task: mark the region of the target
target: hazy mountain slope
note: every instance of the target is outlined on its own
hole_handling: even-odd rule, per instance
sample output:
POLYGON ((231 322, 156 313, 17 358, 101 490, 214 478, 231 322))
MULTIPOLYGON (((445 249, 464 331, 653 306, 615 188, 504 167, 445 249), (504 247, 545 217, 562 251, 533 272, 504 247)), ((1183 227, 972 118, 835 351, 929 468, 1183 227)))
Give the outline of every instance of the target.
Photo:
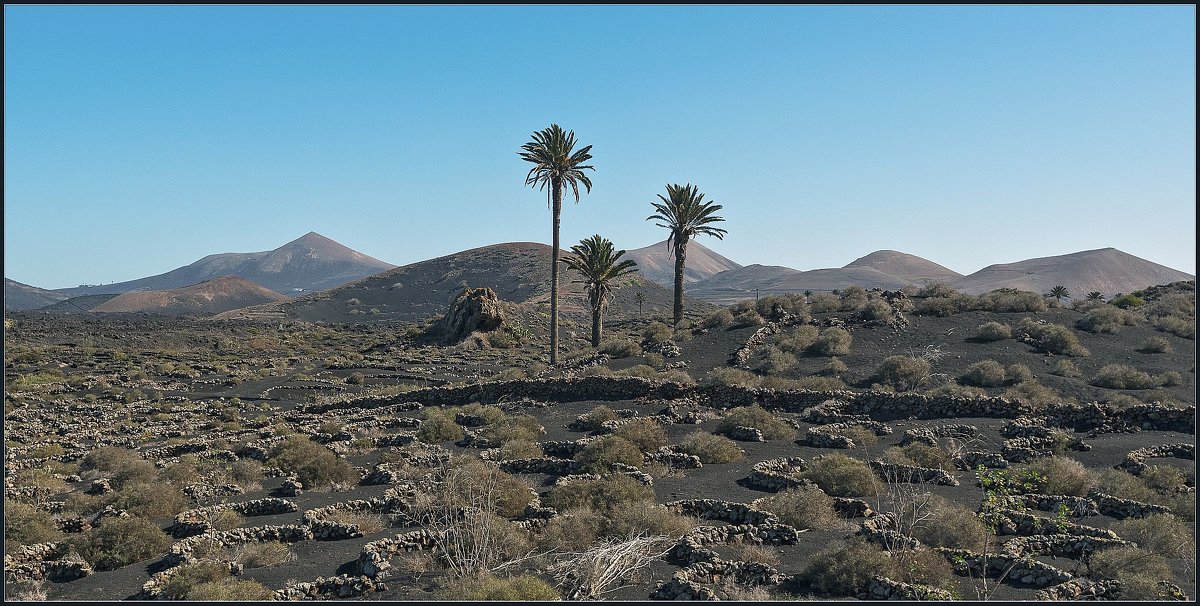
POLYGON ((974 294, 990 291, 999 288, 1014 288, 1041 293, 1047 292, 1056 285, 1064 285, 1074 297, 1081 297, 1096 290, 1107 296, 1119 293, 1126 293, 1150 286, 1184 280, 1193 280, 1194 276, 1123 252, 1113 247, 1055 256, 1030 259, 1013 263, 991 265, 948 284, 963 292, 974 294))
POLYGON ((314 232, 309 233, 274 250, 254 253, 227 253, 208 255, 193 263, 162 274, 130 281, 101 286, 60 289, 54 292, 69 296, 108 293, 122 293, 143 290, 166 290, 180 288, 225 275, 235 275, 280 293, 290 295, 327 289, 396 267, 390 264, 358 252, 314 232))
POLYGON ((224 276, 184 288, 158 291, 142 291, 121 294, 93 308, 93 312, 141 312, 174 315, 192 314, 209 315, 258 304, 287 300, 285 296, 260 286, 238 276, 224 276))
POLYGON ((963 277, 961 274, 926 259, 906 253, 890 250, 879 250, 858 259, 846 265, 843 269, 858 268, 868 268, 877 270, 896 278, 916 284, 923 284, 929 282, 947 282, 963 277))
MULTIPOLYGON (((664 241, 643 248, 627 251, 624 258, 631 258, 637 262, 642 276, 667 288, 674 288, 674 255, 664 241)), ((695 241, 688 243, 687 255, 685 261, 684 280, 685 284, 697 282, 721 272, 742 267, 741 265, 716 253, 695 241)))
MULTIPOLYGON (((550 246, 538 243, 521 242, 491 245, 406 265, 323 292, 304 296, 282 303, 260 306, 227 314, 221 317, 289 317, 309 321, 342 322, 414 321, 445 312, 450 302, 463 286, 492 288, 502 300, 514 303, 538 304, 549 301, 550 281, 550 246)), ((621 282, 625 285, 616 291, 608 313, 614 317, 639 311, 636 297, 639 292, 646 298, 642 312, 670 310, 672 291, 635 275, 621 282)), ((574 282, 580 276, 564 267, 560 275, 560 313, 582 316, 589 310, 582 285, 574 282)))
POLYGON ((710 303, 727 304, 738 300, 750 298, 760 295, 803 292, 809 290, 816 292, 840 289, 853 285, 871 288, 899 289, 910 283, 869 267, 834 268, 802 271, 780 266, 765 266, 755 264, 717 274, 705 280, 695 283, 685 290, 688 295, 710 303))
POLYGON ((60 293, 36 287, 4 278, 3 307, 5 311, 25 311, 37 309, 48 306, 68 298, 68 297, 60 293))

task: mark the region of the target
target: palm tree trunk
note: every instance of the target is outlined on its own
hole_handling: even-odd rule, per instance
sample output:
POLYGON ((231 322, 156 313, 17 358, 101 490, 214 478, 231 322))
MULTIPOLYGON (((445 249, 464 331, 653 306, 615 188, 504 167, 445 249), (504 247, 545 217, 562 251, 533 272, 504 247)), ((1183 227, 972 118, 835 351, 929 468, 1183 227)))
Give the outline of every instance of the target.
POLYGON ((601 341, 602 325, 602 315, 600 306, 598 305, 593 308, 592 337, 592 344, 593 348, 599 347, 601 341))
POLYGON ((553 199, 552 204, 553 231, 551 256, 552 260, 551 283, 551 309, 550 332, 551 343, 550 356, 550 365, 556 365, 557 359, 559 338, 558 327, 558 288, 560 237, 560 224, 562 193, 562 182, 560 178, 553 178, 551 183, 553 199))
POLYGON ((683 308, 684 271, 686 252, 687 238, 680 238, 677 236, 675 240, 675 264, 674 289, 673 326, 677 326, 682 319, 683 308))

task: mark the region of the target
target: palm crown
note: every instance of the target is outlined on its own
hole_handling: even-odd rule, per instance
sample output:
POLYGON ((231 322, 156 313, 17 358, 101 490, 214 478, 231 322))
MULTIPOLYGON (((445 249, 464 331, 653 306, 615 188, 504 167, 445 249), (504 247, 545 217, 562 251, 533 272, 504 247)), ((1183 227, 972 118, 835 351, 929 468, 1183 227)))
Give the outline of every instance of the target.
POLYGON ((582 275, 584 279, 574 281, 585 284, 590 302, 594 308, 601 309, 606 308, 612 289, 610 282, 621 276, 638 271, 636 262, 630 259, 620 260, 626 250, 615 251, 613 243, 597 234, 571 247, 572 256, 565 257, 561 262, 582 275))
POLYGON ((532 141, 522 145, 522 151, 517 153, 522 159, 534 164, 527 174, 526 185, 531 186, 537 185, 540 190, 549 186, 551 191, 557 185, 566 184, 570 186, 577 202, 579 201, 579 184, 583 184, 586 191, 590 193, 591 182, 582 170, 594 170, 593 166, 583 164, 592 158, 590 154, 591 144, 576 151, 571 150, 575 145, 574 131, 564 132, 559 125, 553 124, 548 128, 532 133, 532 141))
POLYGON ((723 207, 710 201, 703 202, 704 194, 698 192, 698 186, 673 184, 667 186, 668 197, 657 194, 662 203, 651 203, 658 212, 650 216, 647 220, 655 219, 664 222, 655 224, 672 230, 667 242, 669 248, 677 249, 681 245, 686 246, 687 240, 701 234, 714 236, 722 240, 726 230, 710 226, 713 223, 724 221, 721 217, 713 215, 723 207))

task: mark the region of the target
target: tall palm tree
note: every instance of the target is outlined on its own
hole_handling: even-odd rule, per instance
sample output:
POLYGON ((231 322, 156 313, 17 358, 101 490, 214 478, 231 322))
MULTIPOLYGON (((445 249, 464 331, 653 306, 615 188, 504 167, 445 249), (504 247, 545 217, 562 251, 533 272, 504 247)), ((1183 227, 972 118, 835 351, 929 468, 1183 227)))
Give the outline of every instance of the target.
POLYGON ((560 220, 564 185, 569 185, 578 204, 580 183, 590 194, 591 181, 582 171, 595 169, 585 163, 592 158, 589 145, 574 152, 575 138, 573 131, 566 132, 556 123, 545 129, 532 133, 532 141, 524 144, 519 154, 520 158, 534 165, 527 174, 525 184, 547 190, 548 205, 552 212, 552 222, 553 238, 551 254, 552 270, 551 275, 550 364, 556 364, 558 351, 558 283, 560 236, 560 220))
POLYGON ((613 243, 597 234, 580 242, 571 248, 572 255, 564 258, 563 263, 582 275, 583 279, 573 282, 585 284, 593 315, 592 332, 592 347, 598 347, 601 340, 603 314, 610 300, 612 291, 615 287, 612 283, 615 278, 638 271, 636 262, 630 259, 620 260, 626 250, 614 251, 613 243))
POLYGON ((1048 296, 1055 298, 1056 303, 1061 303, 1062 298, 1072 298, 1065 286, 1060 285, 1056 285, 1049 291, 1048 296))
POLYGON ((676 184, 666 184, 667 197, 657 194, 662 203, 651 203, 657 211, 646 220, 659 220, 658 226, 668 228, 671 232, 667 242, 668 249, 672 249, 675 259, 673 324, 678 325, 682 318, 683 308, 683 279, 688 240, 700 234, 710 235, 722 240, 726 230, 710 226, 713 223, 725 220, 721 217, 713 215, 723 207, 712 202, 703 202, 704 195, 698 192, 698 187, 688 184, 683 186, 676 184))

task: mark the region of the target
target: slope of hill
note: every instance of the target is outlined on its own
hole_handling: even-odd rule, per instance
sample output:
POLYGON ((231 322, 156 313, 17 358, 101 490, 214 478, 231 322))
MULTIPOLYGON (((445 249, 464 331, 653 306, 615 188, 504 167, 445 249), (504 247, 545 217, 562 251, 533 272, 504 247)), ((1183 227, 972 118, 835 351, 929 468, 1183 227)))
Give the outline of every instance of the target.
MULTIPOLYGON (((222 318, 287 317, 308 321, 341 322, 416 321, 445 312, 450 302, 463 286, 492 288, 502 300, 514 303, 535 305, 549 301, 550 247, 539 243, 520 242, 486 246, 403 266, 326 291, 275 304, 265 305, 223 314, 222 318)), ((630 313, 660 313, 671 308, 671 291, 636 275, 622 282, 623 286, 616 291, 608 312, 611 318, 630 313), (640 292, 645 298, 640 310, 636 298, 640 292)), ((580 276, 564 267, 560 275, 560 314, 584 317, 589 310, 582 285, 575 282, 580 276)))
POLYGON ((923 284, 929 282, 948 282, 962 277, 961 274, 926 259, 906 253, 890 250, 879 250, 858 259, 846 265, 843 269, 858 268, 868 268, 877 270, 896 278, 915 284, 923 284))
POLYGON ((83 313, 91 311, 96 307, 121 295, 115 294, 99 294, 95 295, 83 295, 63 300, 48 306, 35 310, 40 313, 61 314, 70 314, 83 313))
POLYGON ((274 250, 254 253, 226 253, 209 255, 189 265, 161 274, 135 280, 101 286, 61 289, 54 291, 66 296, 176 289, 195 284, 221 276, 235 275, 280 293, 291 296, 336 287, 356 279, 375 274, 396 266, 365 255, 314 232, 309 233, 274 250))
POLYGON ((41 308, 69 298, 63 294, 29 285, 6 278, 4 280, 3 307, 5 311, 27 311, 41 308))
POLYGON ((725 305, 739 300, 772 294, 827 291, 857 285, 869 288, 899 289, 911 283, 869 267, 857 267, 822 269, 802 271, 780 266, 766 266, 754 264, 737 269, 726 271, 694 284, 686 290, 688 295, 707 302, 725 305))
MULTIPOLYGON (((674 288, 674 255, 664 241, 643 248, 627 251, 625 257, 635 260, 638 264, 640 275, 667 288, 674 288)), ((741 265, 718 254, 697 242, 693 241, 688 244, 687 256, 685 260, 684 283, 689 284, 702 280, 721 272, 742 267, 741 265)))
POLYGON ((138 312, 177 315, 191 314, 200 315, 209 315, 258 304, 288 300, 285 296, 262 287, 238 276, 223 276, 199 284, 177 289, 157 291, 142 291, 121 294, 93 308, 93 312, 138 312))
POLYGON ((1154 285, 1186 280, 1194 280, 1193 276, 1123 252, 1114 248, 1104 248, 1062 255, 1024 260, 1013 263, 992 265, 948 283, 953 287, 968 294, 976 294, 1000 288, 1013 288, 1043 293, 1058 285, 1064 285, 1073 296, 1080 297, 1097 290, 1106 296, 1129 292, 1154 285))

